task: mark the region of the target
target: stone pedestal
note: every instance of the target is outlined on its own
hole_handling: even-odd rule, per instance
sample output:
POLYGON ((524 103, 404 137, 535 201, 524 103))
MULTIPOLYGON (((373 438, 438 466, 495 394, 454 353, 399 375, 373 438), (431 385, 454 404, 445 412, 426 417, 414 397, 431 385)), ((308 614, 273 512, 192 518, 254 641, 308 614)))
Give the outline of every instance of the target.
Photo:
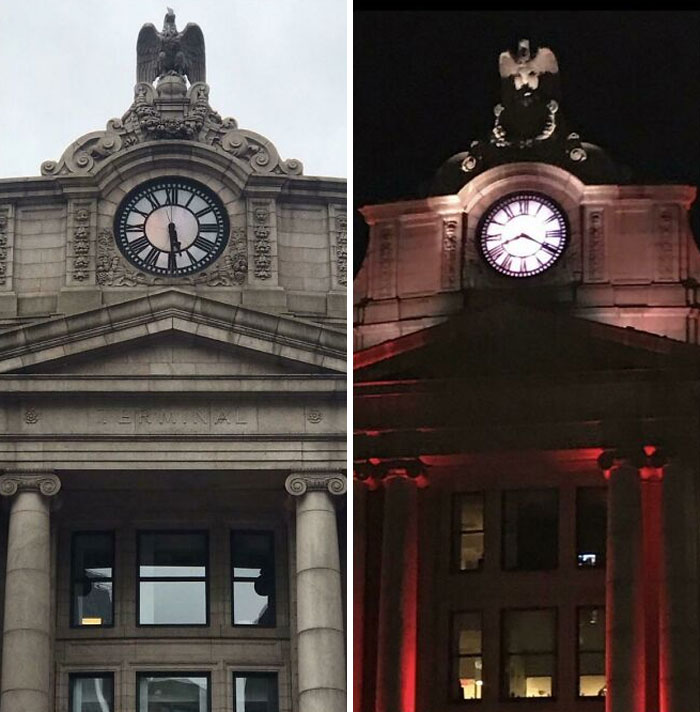
POLYGON ((8 536, 3 641, 2 674, 0 694, 0 712, 47 712, 49 705, 51 654, 51 628, 50 535, 49 498, 60 490, 60 479, 51 473, 12 473, 0 476, 0 495, 12 497, 8 536))
POLYGON ((331 495, 343 495, 346 490, 346 481, 342 475, 333 473, 294 473, 287 478, 285 486, 289 493, 296 496, 296 560, 298 658, 299 712, 346 712, 346 672, 341 583, 336 515, 331 495))

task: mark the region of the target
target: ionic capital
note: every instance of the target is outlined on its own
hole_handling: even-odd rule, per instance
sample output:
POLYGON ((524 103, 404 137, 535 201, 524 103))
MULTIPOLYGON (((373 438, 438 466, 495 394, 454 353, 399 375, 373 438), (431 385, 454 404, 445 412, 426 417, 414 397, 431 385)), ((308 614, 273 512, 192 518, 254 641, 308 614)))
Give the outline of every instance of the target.
POLYGON ((28 491, 37 491, 48 498, 57 494, 61 488, 61 481, 52 471, 46 470, 15 470, 0 476, 0 496, 13 497, 17 492, 28 491))
POLYGON ((668 461, 668 454, 664 449, 653 446, 640 447, 605 451, 598 457, 598 465, 605 473, 607 478, 613 468, 619 468, 624 466, 636 469, 643 480, 652 480, 661 479, 663 475, 663 469, 668 461))
POLYGON ((400 478, 412 481, 419 487, 426 487, 428 483, 426 467, 419 459, 404 459, 400 460, 388 460, 375 463, 367 461, 355 463, 354 476, 357 481, 366 483, 370 490, 375 490, 381 485, 385 485, 390 481, 396 478, 400 478))
POLYGON ((290 474, 285 481, 285 488, 290 495, 297 496, 303 495, 308 491, 326 491, 331 494, 340 496, 346 493, 347 488, 347 484, 345 476, 339 472, 317 471, 303 471, 290 474))

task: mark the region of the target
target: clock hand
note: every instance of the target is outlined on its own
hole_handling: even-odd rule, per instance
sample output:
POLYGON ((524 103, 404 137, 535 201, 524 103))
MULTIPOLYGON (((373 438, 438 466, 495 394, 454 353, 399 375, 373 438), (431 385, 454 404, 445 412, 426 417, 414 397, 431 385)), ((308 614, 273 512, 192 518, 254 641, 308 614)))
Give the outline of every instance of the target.
POLYGON ((176 226, 172 221, 168 225, 168 229, 170 241, 171 251, 176 252, 181 252, 181 245, 178 239, 177 231, 176 226))

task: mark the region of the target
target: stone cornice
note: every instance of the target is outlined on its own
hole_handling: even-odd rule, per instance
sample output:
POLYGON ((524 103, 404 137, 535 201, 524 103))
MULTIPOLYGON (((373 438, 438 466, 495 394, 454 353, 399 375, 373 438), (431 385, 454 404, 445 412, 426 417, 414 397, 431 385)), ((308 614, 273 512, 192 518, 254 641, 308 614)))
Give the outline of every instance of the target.
POLYGON ((52 471, 46 470, 11 470, 0 476, 0 495, 8 497, 14 496, 19 491, 36 491, 47 497, 57 495, 61 488, 61 481, 52 471))
POLYGON ((285 482, 285 488, 288 493, 295 496, 300 496, 304 494, 308 491, 327 491, 334 495, 344 495, 347 489, 347 484, 345 476, 341 473, 324 470, 317 471, 312 469, 308 469, 303 471, 293 473, 288 476, 285 482))

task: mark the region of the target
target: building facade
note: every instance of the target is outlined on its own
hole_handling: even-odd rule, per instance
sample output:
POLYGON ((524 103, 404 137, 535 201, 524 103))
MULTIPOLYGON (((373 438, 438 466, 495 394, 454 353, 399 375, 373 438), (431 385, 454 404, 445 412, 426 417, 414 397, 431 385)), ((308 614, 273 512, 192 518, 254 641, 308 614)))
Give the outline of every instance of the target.
POLYGON ((600 149, 568 130, 561 110, 556 56, 544 47, 534 54, 525 40, 514 53, 502 53, 499 64, 503 93, 490 136, 449 160, 438 172, 429 198, 363 208, 370 231, 369 249, 355 284, 355 580, 355 711, 366 712, 473 709, 566 712, 681 712, 700 708, 700 661, 698 655, 698 410, 696 396, 700 362, 697 333, 699 256, 687 219, 695 188, 676 185, 638 185, 600 149))
POLYGON ((59 160, 43 163, 40 177, 0 180, 0 435, 2 667, 0 705, 1 712, 147 712, 181 710, 189 712, 338 712, 345 709, 344 573, 346 426, 346 187, 343 179, 304 176, 300 161, 281 159, 271 141, 220 116, 208 103, 202 31, 191 23, 180 33, 170 10, 161 32, 146 24, 138 37, 135 100, 124 116, 70 144, 59 160))

